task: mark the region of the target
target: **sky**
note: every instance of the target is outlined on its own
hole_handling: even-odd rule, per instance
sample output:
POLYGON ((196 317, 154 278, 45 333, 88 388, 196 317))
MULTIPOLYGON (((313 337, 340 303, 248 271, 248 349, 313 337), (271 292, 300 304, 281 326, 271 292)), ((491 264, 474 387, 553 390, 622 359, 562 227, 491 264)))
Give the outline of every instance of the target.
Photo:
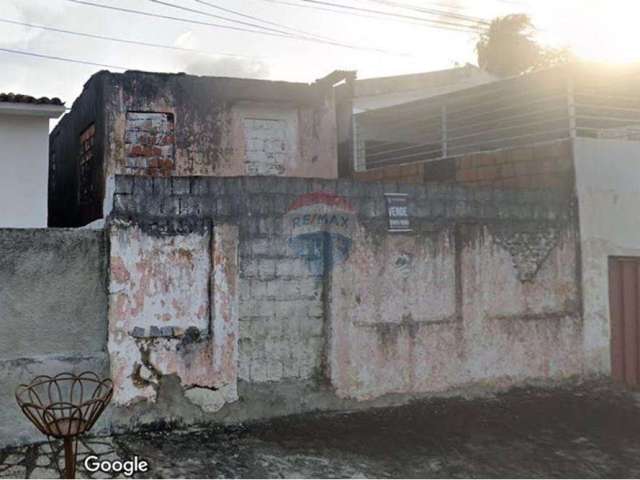
MULTIPOLYGON (((118 0, 83 0, 92 3, 251 29, 249 25, 239 25, 191 11, 183 11, 161 3, 167 3, 215 15, 222 15, 249 23, 257 21, 216 10, 205 2, 281 25, 330 40, 320 42, 240 31, 103 9, 67 0, 0 0, 0 48, 73 59, 138 70, 180 72, 202 75, 236 76, 290 81, 311 82, 337 69, 357 70, 359 79, 443 69, 475 62, 474 46, 478 34, 436 28, 406 19, 378 18, 360 11, 355 15, 335 12, 336 8, 303 0, 118 0), (3 22, 15 21, 73 31, 196 50, 200 53, 125 44, 46 31, 3 22)), ((396 0, 419 7, 446 10, 489 20, 495 17, 512 13, 529 13, 539 29, 539 40, 547 45, 572 48, 580 57, 590 60, 628 62, 638 60, 640 0, 396 0)), ((70 106, 91 74, 105 68, 24 56, 0 50, 0 92, 13 92, 41 96, 58 96, 70 106)), ((421 14, 384 5, 374 0, 325 0, 355 8, 382 10, 408 16, 421 14)), ((268 28, 281 31, 281 27, 269 23, 268 28)))

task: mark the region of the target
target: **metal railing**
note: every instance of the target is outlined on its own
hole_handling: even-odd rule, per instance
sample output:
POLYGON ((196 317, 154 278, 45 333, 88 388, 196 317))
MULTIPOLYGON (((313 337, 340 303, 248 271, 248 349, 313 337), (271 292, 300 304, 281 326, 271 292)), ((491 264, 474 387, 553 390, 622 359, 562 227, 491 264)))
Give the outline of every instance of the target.
POLYGON ((354 142, 357 169, 362 170, 394 165, 430 161, 485 151, 521 146, 574 137, 613 138, 640 141, 640 85, 634 72, 623 75, 593 73, 580 68, 567 67, 511 79, 392 107, 364 112, 354 116, 354 142))

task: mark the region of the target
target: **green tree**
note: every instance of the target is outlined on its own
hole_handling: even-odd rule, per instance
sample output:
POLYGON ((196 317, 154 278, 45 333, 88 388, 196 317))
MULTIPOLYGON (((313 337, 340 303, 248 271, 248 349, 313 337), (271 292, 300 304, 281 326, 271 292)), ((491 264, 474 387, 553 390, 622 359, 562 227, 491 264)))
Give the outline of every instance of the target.
POLYGON ((548 67, 568 62, 573 58, 569 49, 554 49, 544 47, 538 44, 534 38, 536 30, 530 17, 525 14, 513 14, 493 19, 487 31, 481 34, 476 46, 478 65, 490 73, 503 77, 513 76, 548 67))

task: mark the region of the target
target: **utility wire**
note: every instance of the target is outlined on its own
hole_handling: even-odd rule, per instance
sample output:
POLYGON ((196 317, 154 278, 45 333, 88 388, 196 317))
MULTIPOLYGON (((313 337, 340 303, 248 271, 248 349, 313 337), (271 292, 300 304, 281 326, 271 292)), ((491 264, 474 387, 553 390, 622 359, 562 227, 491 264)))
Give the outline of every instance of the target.
POLYGON ((203 0, 193 0, 196 2, 209 7, 245 18, 254 20, 270 25, 275 26, 308 36, 310 36, 325 40, 331 41, 335 41, 334 39, 316 34, 312 33, 285 25, 256 17, 251 15, 245 14, 242 12, 223 7, 203 0))
POLYGON ((456 27, 469 28, 476 30, 480 28, 460 23, 451 22, 443 20, 425 19, 424 17, 394 13, 386 11, 367 8, 350 6, 342 4, 330 2, 322 0, 299 0, 308 3, 334 7, 347 10, 370 13, 387 16, 395 18, 411 20, 424 21, 456 27))
POLYGON ((258 24, 235 19, 187 7, 166 2, 162 0, 147 0, 150 2, 172 8, 209 17, 242 25, 280 34, 286 36, 293 36, 291 33, 283 30, 275 29, 258 24))
MULTIPOLYGON (((227 29, 291 39, 297 38, 290 34, 282 34, 274 32, 262 30, 256 30, 228 25, 217 24, 203 21, 148 12, 90 2, 85 0, 66 0, 66 1, 77 4, 110 10, 151 17, 210 27, 227 29)), ((363 47, 352 45, 326 41, 312 38, 307 38, 299 37, 303 40, 308 41, 357 50, 381 53, 388 55, 403 56, 410 56, 405 53, 394 52, 382 49, 363 47)))
POLYGON ((212 27, 252 33, 257 33, 274 36, 289 38, 289 35, 283 35, 272 32, 250 29, 229 25, 217 24, 203 21, 165 15, 119 7, 90 2, 85 0, 66 0, 66 1, 77 4, 127 13, 159 18, 187 23, 212 27))
POLYGON ((391 20, 395 22, 400 22, 406 24, 430 27, 436 29, 466 33, 478 33, 478 30, 469 28, 469 26, 459 27, 453 27, 436 24, 430 24, 428 19, 421 19, 421 21, 398 20, 397 18, 387 18, 370 14, 345 10, 340 10, 328 8, 316 5, 295 3, 285 0, 262 0, 266 2, 280 4, 294 7, 303 8, 334 13, 341 15, 353 16, 360 18, 367 18, 381 20, 391 20))
POLYGON ((60 33, 77 36, 115 42, 135 45, 193 53, 210 56, 222 56, 238 58, 245 58, 259 60, 265 59, 265 57, 254 57, 222 52, 210 52, 194 49, 163 44, 153 43, 120 38, 63 29, 36 24, 27 23, 4 18, 0 18, 0 22, 10 24, 60 33))
POLYGON ((244 25, 260 28, 296 39, 319 42, 325 43, 348 48, 361 48, 356 46, 345 44, 335 40, 329 39, 318 39, 317 37, 311 36, 306 32, 302 35, 296 34, 282 30, 274 29, 262 26, 258 24, 241 21, 203 11, 190 8, 160 0, 147 0, 153 3, 189 12, 238 23, 244 25))
POLYGON ((424 13, 441 17, 445 17, 477 24, 483 24, 488 26, 491 23, 485 19, 464 14, 443 10, 430 8, 426 8, 403 2, 388 0, 369 0, 370 2, 417 12, 420 13, 424 13))
POLYGON ((20 50, 11 49, 0 47, 0 52, 3 52, 20 55, 41 58, 65 62, 80 64, 91 66, 103 67, 111 69, 120 70, 128 70, 128 68, 124 67, 107 64, 98 63, 55 56, 20 50))

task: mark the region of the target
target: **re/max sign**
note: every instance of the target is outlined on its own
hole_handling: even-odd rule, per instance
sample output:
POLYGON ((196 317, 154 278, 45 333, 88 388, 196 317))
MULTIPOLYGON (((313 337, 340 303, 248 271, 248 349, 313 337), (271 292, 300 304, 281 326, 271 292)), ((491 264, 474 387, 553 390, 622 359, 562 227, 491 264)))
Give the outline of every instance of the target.
POLYGON ((292 222, 294 228, 298 227, 319 225, 326 226, 334 225, 338 227, 348 227, 349 217, 350 216, 342 214, 306 214, 293 217, 292 222))

